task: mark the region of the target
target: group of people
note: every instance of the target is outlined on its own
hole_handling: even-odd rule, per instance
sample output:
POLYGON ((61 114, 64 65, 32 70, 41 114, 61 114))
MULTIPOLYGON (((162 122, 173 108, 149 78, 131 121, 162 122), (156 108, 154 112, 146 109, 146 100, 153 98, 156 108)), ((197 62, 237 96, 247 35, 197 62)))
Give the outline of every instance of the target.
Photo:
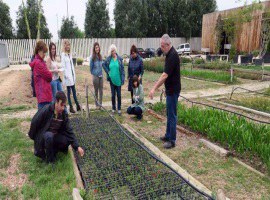
MULTIPOLYGON (((49 57, 44 61, 48 49, 46 45, 43 41, 38 41, 35 50, 35 55, 30 64, 32 69, 33 89, 38 101, 38 111, 32 120, 29 134, 30 138, 34 140, 35 155, 49 162, 54 162, 56 153, 60 151, 67 152, 67 148, 70 144, 82 157, 85 151, 79 145, 69 124, 68 116, 66 106, 66 98, 68 101, 70 113, 75 113, 71 99, 71 91, 73 95, 76 105, 76 110, 80 112, 81 108, 77 98, 75 85, 76 81, 75 69, 70 51, 70 42, 64 39, 60 67, 56 61, 56 45, 50 42, 49 49, 49 57), (62 70, 64 74, 64 82, 67 89, 67 98, 63 91, 62 82, 59 74, 62 70)), ((172 45, 170 37, 166 34, 161 37, 161 49, 166 56, 164 72, 150 92, 149 96, 152 100, 156 90, 165 82, 166 92, 167 124, 165 136, 160 138, 164 143, 164 148, 174 148, 176 139, 177 107, 178 98, 181 90, 180 75, 180 62, 178 54, 172 45)), ((118 55, 116 46, 112 44, 109 49, 107 59, 103 61, 99 44, 95 43, 93 47, 93 52, 90 58, 90 72, 93 78, 93 83, 95 92, 96 104, 97 109, 102 108, 103 88, 103 68, 107 76, 107 80, 110 84, 111 92, 112 112, 116 114, 116 94, 117 96, 117 112, 121 116, 121 88, 124 84, 125 80, 125 73, 123 59, 118 55)), ((141 58, 135 45, 132 45, 130 52, 130 59, 128 65, 128 90, 131 94, 131 103, 126 112, 131 115, 136 115, 138 120, 142 119, 144 108, 144 92, 142 84, 142 80, 144 71, 142 58, 141 58)))
MULTIPOLYGON (((103 68, 107 75, 107 80, 110 84, 111 91, 112 113, 116 113, 116 94, 117 96, 117 110, 119 115, 121 115, 121 88, 125 82, 125 72, 124 67, 123 60, 117 53, 117 49, 115 45, 111 45, 108 52, 108 56, 104 62, 100 53, 100 47, 98 43, 95 43, 93 47, 93 53, 90 59, 90 71, 93 76, 93 83, 95 91, 96 101, 96 105, 98 109, 102 106, 103 86, 103 75, 102 70, 103 68)), ((132 105, 127 109, 127 113, 136 115, 138 119, 141 119, 144 108, 144 96, 142 82, 143 70, 143 61, 139 54, 137 49, 135 45, 132 45, 130 52, 130 60, 128 66, 128 89, 131 93, 131 99, 132 105)))
POLYGON ((33 92, 37 98, 38 105, 38 109, 40 109, 54 101, 55 101, 56 93, 59 91, 63 91, 62 82, 61 78, 59 75, 60 72, 64 71, 64 82, 67 88, 68 103, 69 103, 71 113, 75 113, 72 103, 71 98, 71 91, 72 91, 77 110, 80 112, 81 108, 77 98, 75 85, 76 77, 72 56, 70 52, 70 43, 68 40, 64 40, 63 44, 63 48, 61 56, 61 65, 58 65, 56 61, 56 45, 51 42, 49 46, 49 55, 45 62, 46 53, 48 52, 48 48, 46 44, 42 41, 38 41, 36 45, 34 55, 30 64, 31 68, 32 68, 33 92))

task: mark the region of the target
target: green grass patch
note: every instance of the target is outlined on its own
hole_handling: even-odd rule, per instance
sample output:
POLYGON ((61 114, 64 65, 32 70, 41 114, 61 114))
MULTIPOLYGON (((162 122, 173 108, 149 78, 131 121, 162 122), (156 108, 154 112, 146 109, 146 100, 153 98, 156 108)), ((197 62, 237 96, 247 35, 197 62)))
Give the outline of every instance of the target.
MULTIPOLYGON (((261 71, 262 70, 262 66, 248 65, 234 65, 233 68, 245 69, 252 70, 261 71)), ((270 71, 270 66, 264 66, 264 70, 266 71, 270 71)))
POLYGON ((21 159, 19 165, 19 172, 27 175, 28 180, 22 188, 23 189, 10 192, 8 189, 0 185, 0 194, 4 199, 10 196, 11 192, 15 200, 17 197, 21 196, 25 199, 38 199, 42 200, 59 199, 72 199, 72 190, 76 185, 72 161, 70 155, 58 154, 57 162, 54 167, 43 162, 38 158, 34 156, 32 151, 33 145, 33 141, 28 138, 25 134, 20 131, 20 125, 22 120, 13 119, 11 120, 5 120, 0 123, 0 160, 0 169, 6 169, 9 165, 9 160, 12 155, 17 154, 21 154, 21 159))
MULTIPOLYGON (((189 127, 194 131, 199 132, 206 135, 212 141, 221 143, 224 147, 233 150, 237 151, 239 153, 248 153, 251 157, 256 156, 262 159, 262 160, 267 167, 270 173, 270 127, 266 125, 262 125, 253 123, 248 121, 244 118, 224 112, 216 110, 210 109, 204 109, 194 106, 190 108, 182 104, 179 104, 177 112, 178 114, 178 123, 185 125, 189 127)), ((162 103, 156 103, 153 108, 156 112, 164 113, 165 105, 162 105, 162 103)))
POLYGON ((193 69, 191 72, 191 70, 183 69, 185 70, 181 70, 181 75, 186 77, 202 79, 204 80, 217 82, 227 84, 235 83, 237 82, 237 78, 235 77, 233 78, 233 82, 231 82, 231 77, 229 73, 227 72, 219 71, 201 70, 197 70, 193 69))
MULTIPOLYGON (((222 83, 227 84, 231 83, 231 78, 229 73, 227 72, 218 70, 218 71, 207 70, 199 69, 193 69, 191 72, 190 67, 192 66, 186 66, 182 68, 181 69, 181 75, 185 77, 194 78, 210 81, 222 83)), ((159 73, 163 73, 164 69, 164 58, 157 58, 159 59, 154 59, 149 61, 145 61, 144 64, 144 69, 150 71, 159 73)), ((237 82, 237 78, 235 77, 234 76, 232 84, 237 82)), ((225 62, 221 62, 220 66, 226 65, 225 62)), ((216 68, 212 68, 210 69, 214 69, 216 68)), ((210 63, 211 65, 213 64, 211 63, 210 63)))
POLYGON ((260 111, 270 113, 270 98, 268 97, 247 97, 243 98, 238 98, 235 100, 228 100, 230 99, 223 100, 227 103, 229 103, 246 107, 254 109, 260 111))
POLYGON ((268 89, 267 88, 265 92, 263 92, 267 95, 270 95, 270 86, 268 89))
POLYGON ((30 107, 26 105, 14 105, 16 106, 12 106, 2 107, 0 109, 0 113, 3 114, 13 112, 24 111, 30 109, 30 107))

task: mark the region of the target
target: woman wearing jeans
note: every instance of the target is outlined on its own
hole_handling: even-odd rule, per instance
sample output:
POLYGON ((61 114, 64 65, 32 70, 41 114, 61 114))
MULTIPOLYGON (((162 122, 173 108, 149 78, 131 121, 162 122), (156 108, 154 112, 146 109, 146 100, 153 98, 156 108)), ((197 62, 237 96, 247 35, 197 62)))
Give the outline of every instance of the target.
POLYGON ((60 66, 57 66, 56 60, 56 46, 55 44, 51 42, 49 46, 49 57, 47 58, 46 63, 48 68, 53 74, 51 85, 52 89, 53 100, 55 101, 55 97, 57 92, 59 91, 63 91, 61 82, 62 82, 59 75, 59 70, 60 66))
POLYGON ((63 51, 61 55, 61 65, 64 70, 64 82, 67 87, 67 91, 68 101, 70 107, 70 111, 71 113, 75 113, 75 111, 72 105, 71 98, 70 96, 72 91, 75 103, 76 103, 77 111, 80 111, 81 109, 81 108, 77 99, 76 92, 75 84, 76 80, 74 65, 72 60, 72 56, 70 52, 70 43, 69 41, 65 39, 63 42, 63 51))
POLYGON ((103 63, 101 54, 100 53, 100 48, 99 43, 95 42, 93 48, 93 53, 90 59, 90 71, 93 76, 93 83, 95 91, 96 101, 96 106, 99 110, 100 109, 102 105, 103 89, 103 80, 102 63, 103 63))
POLYGON ((117 50, 116 46, 112 44, 109 49, 108 55, 109 53, 109 55, 106 60, 103 64, 103 67, 105 71, 107 74, 108 79, 106 79, 110 82, 112 99, 112 110, 113 114, 115 113, 116 109, 115 94, 117 93, 118 110, 118 114, 121 115, 121 87, 124 83, 125 79, 125 74, 123 62, 122 58, 117 54, 117 50))

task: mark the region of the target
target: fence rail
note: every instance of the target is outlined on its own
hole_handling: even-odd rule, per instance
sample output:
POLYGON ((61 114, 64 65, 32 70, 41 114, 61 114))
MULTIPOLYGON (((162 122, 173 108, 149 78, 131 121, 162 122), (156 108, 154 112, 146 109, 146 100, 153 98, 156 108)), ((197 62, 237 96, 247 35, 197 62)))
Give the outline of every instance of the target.
MULTIPOLYGON (((90 56, 94 42, 99 42, 101 49, 102 55, 107 56, 108 49, 111 44, 115 44, 117 48, 120 55, 127 54, 129 56, 130 48, 134 43, 137 47, 146 48, 153 48, 157 49, 160 45, 160 38, 84 38, 82 39, 70 39, 72 53, 77 57, 80 57, 85 59, 90 56)), ((8 52, 8 56, 11 64, 23 63, 24 62, 29 62, 34 50, 36 43, 36 39, 10 39, 6 40, 0 40, 7 43, 8 52)), ((176 47, 183 43, 189 42, 191 46, 192 51, 201 51, 201 38, 192 38, 188 41, 184 38, 172 38, 172 43, 174 47, 176 47)), ((62 39, 52 42, 55 42, 57 49, 57 55, 61 55, 62 45, 62 39)), ((47 39, 42 40, 48 45, 53 40, 47 39)))

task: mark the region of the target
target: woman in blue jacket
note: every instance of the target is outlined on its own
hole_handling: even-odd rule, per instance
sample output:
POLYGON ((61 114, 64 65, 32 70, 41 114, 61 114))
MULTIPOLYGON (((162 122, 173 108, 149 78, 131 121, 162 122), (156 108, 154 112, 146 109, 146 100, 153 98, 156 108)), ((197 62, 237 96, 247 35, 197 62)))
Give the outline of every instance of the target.
POLYGON ((100 53, 100 47, 98 42, 94 43, 92 56, 90 58, 90 71, 93 76, 93 83, 95 92, 96 100, 96 108, 100 109, 102 105, 103 91, 103 80, 102 63, 103 65, 102 57, 100 53))
POLYGON ((130 58, 128 66, 128 81, 129 79, 128 91, 132 92, 131 93, 131 96, 132 104, 134 104, 133 91, 133 82, 132 84, 133 77, 135 74, 138 78, 141 85, 142 83, 142 77, 144 72, 143 61, 139 54, 138 55, 138 51, 135 45, 132 45, 130 52, 130 58))
POLYGON ((118 114, 121 115, 121 86, 124 85, 125 78, 125 74, 123 62, 122 58, 117 54, 117 50, 116 45, 112 44, 109 49, 108 55, 109 53, 109 55, 106 60, 103 64, 104 69, 107 74, 107 80, 110 82, 111 90, 112 110, 113 114, 116 112, 116 108, 115 95, 117 92, 118 114))

